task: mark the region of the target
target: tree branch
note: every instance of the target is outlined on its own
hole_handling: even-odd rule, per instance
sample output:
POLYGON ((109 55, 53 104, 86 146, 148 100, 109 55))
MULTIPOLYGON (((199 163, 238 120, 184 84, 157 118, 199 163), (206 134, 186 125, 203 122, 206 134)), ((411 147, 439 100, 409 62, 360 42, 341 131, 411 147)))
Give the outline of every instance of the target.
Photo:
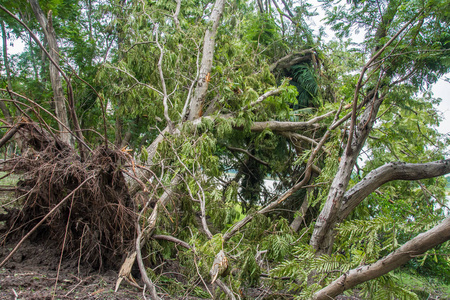
POLYGON ((199 76, 194 96, 190 104, 190 111, 188 117, 189 120, 194 120, 202 116, 202 110, 208 87, 209 79, 209 75, 212 69, 212 64, 214 55, 215 39, 217 31, 224 8, 225 0, 216 0, 213 10, 210 16, 210 23, 205 33, 203 47, 203 53, 200 68, 199 76))
POLYGON ((181 4, 181 0, 175 0, 177 4, 176 7, 176 9, 173 15, 174 21, 178 30, 181 30, 180 23, 178 17, 180 12, 181 4))
MULTIPOLYGON (((313 167, 313 163, 319 151, 327 140, 334 126, 338 122, 338 118, 342 108, 342 103, 341 106, 335 113, 334 119, 332 123, 319 142, 312 152, 309 158, 305 168, 303 179, 301 180, 279 197, 255 213, 258 214, 264 214, 272 210, 288 198, 295 192, 302 188, 309 182, 312 172, 313 167)), ((227 241, 243 227, 248 223, 252 221, 255 215, 256 214, 248 214, 240 221, 234 224, 223 236, 223 240, 227 241)), ((316 119, 315 117, 312 121, 316 119)))
POLYGON ((172 236, 164 235, 153 235, 152 238, 155 239, 160 240, 164 240, 172 242, 176 244, 178 244, 183 247, 191 250, 192 248, 187 242, 180 240, 172 236))
POLYGON ((168 96, 166 87, 165 80, 162 68, 162 62, 164 54, 164 50, 160 44, 158 38, 159 36, 158 31, 156 26, 155 31, 155 39, 158 49, 159 47, 160 52, 160 56, 157 65, 159 73, 161 83, 163 90, 163 98, 164 116, 165 118, 169 128, 169 132, 173 132, 173 125, 171 120, 169 116, 168 107, 168 96))
POLYGON ((274 63, 269 66, 270 73, 271 72, 280 67, 281 68, 286 69, 292 66, 301 62, 310 60, 311 58, 306 55, 314 55, 314 53, 313 49, 307 49, 300 52, 297 52, 289 54, 278 60, 274 63))
POLYGON ((278 88, 271 90, 265 93, 259 97, 258 98, 257 100, 251 103, 250 102, 250 107, 253 107, 260 103, 266 99, 271 96, 280 94, 284 89, 282 88, 278 88))
POLYGON ((391 45, 398 36, 423 12, 421 11, 415 16, 398 31, 380 50, 378 50, 364 66, 362 69, 355 89, 352 103, 353 103, 352 115, 351 120, 350 131, 346 149, 348 156, 352 150, 351 143, 352 143, 354 128, 356 125, 356 114, 358 103, 359 92, 363 85, 362 83, 365 73, 369 68, 372 63, 384 52, 389 45, 391 45))
POLYGON ((417 180, 441 176, 450 173, 450 159, 438 161, 420 164, 404 163, 395 162, 384 165, 372 171, 368 174, 359 182, 355 186, 345 193, 340 213, 338 215, 338 220, 342 221, 355 209, 358 204, 379 187, 388 182, 395 180, 417 180))
POLYGON ((4 135, 0 140, 0 148, 14 136, 24 124, 20 122, 11 127, 4 135))
POLYGON ((372 264, 356 268, 349 271, 341 276, 326 287, 315 293, 313 297, 314 300, 327 300, 331 299, 345 291, 359 284, 381 276, 399 267, 407 262, 411 259, 444 242, 450 239, 450 218, 447 218, 438 225, 426 232, 420 234, 387 256, 372 264))
POLYGON ((163 93, 152 86, 145 83, 140 82, 137 78, 127 71, 116 67, 111 65, 108 66, 108 67, 124 73, 130 77, 138 84, 146 87, 154 91, 160 95, 161 96, 163 96, 163 93))

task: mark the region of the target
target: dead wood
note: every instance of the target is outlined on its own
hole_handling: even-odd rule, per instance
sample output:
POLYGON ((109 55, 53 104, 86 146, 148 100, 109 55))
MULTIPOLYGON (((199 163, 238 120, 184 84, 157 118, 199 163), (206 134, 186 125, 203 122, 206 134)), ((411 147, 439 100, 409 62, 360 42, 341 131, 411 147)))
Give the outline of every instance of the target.
POLYGON ((0 147, 1 147, 7 143, 20 129, 23 125, 22 123, 18 123, 16 124, 10 128, 0 140, 0 147))

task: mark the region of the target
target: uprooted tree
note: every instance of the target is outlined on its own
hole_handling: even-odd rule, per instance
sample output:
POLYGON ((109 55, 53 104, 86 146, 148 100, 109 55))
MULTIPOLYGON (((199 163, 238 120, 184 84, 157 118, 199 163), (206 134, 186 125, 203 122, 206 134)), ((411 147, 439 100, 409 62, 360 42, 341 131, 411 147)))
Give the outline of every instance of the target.
POLYGON ((135 260, 151 298, 158 299, 160 276, 150 268, 158 261, 176 259, 187 283, 199 285, 213 298, 210 281, 232 299, 240 298, 239 291, 263 281, 271 284, 271 294, 281 290, 301 299, 329 299, 355 287, 366 297, 414 295, 397 284, 389 272, 422 255, 425 260, 429 249, 448 249, 450 221, 446 213, 443 175, 450 173, 450 160, 445 159, 447 139, 435 130, 440 120, 429 87, 449 70, 450 31, 447 0, 414 1, 354 1, 344 4, 323 0, 328 24, 335 30, 336 38, 324 42, 323 30, 315 34, 308 22, 314 14, 311 5, 284 1, 158 1, 43 1, 30 0, 1 6, 2 26, 5 86, 1 88, 4 135, 0 143, 9 154, 1 169, 23 176, 15 188, 20 200, 19 207, 9 208, 2 216, 10 230, 6 236, 39 237, 39 232, 50 231, 64 252, 94 266, 120 268, 117 289, 124 279, 132 282, 131 270, 135 260), (12 60, 6 52, 8 36, 29 36, 24 53, 12 60), (365 44, 354 45, 345 38, 356 29, 365 31, 365 44), (56 93, 62 89, 61 76, 66 84, 65 96, 56 93), (21 146, 14 156, 8 144, 21 146), (276 184, 269 188, 268 177, 276 184), (59 109, 67 102, 67 112, 59 109))

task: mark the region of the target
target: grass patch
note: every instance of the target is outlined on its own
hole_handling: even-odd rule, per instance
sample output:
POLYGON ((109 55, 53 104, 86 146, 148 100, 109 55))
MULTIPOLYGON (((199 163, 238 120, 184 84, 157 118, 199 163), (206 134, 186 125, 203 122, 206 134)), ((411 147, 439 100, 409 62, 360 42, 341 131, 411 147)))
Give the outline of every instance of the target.
MULTIPOLYGON (((20 178, 20 176, 15 174, 12 174, 8 176, 5 176, 9 173, 4 172, 0 172, 0 186, 8 187, 12 187, 16 186, 17 182, 20 178)), ((0 205, 4 205, 5 203, 9 202, 15 198, 15 193, 10 191, 0 191, 0 205)), ((0 213, 4 212, 3 208, 0 207, 0 213)))
POLYGON ((0 186, 15 186, 20 177, 21 176, 14 174, 10 174, 9 176, 5 176, 9 173, 4 172, 0 172, 0 186))
POLYGON ((414 292, 418 295, 419 299, 450 299, 450 284, 446 284, 442 282, 437 278, 429 277, 425 277, 405 272, 396 272, 395 274, 398 278, 401 283, 409 290, 414 292))

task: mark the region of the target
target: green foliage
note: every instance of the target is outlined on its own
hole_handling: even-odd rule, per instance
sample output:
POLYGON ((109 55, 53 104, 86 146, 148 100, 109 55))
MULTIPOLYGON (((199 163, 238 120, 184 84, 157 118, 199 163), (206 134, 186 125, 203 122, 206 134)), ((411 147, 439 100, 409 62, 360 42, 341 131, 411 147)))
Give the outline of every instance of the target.
POLYGON ((312 67, 305 64, 298 64, 291 67, 292 77, 290 83, 296 87, 298 91, 298 103, 292 108, 299 109, 307 107, 316 106, 320 105, 320 103, 317 103, 318 88, 317 80, 315 76, 315 72, 312 67))
POLYGON ((255 286, 259 283, 261 272, 261 270, 255 259, 256 252, 254 248, 248 248, 242 255, 241 253, 242 257, 241 259, 243 262, 242 267, 242 271, 240 274, 240 280, 251 286, 255 286))
POLYGON ((374 280, 364 283, 361 290, 361 295, 367 299, 395 299, 414 300, 418 300, 419 298, 415 293, 408 290, 399 285, 397 278, 393 275, 384 275, 374 280))
POLYGON ((422 257, 413 259, 408 262, 407 265, 411 272, 420 275, 425 276, 429 278, 433 278, 441 282, 446 284, 450 284, 450 262, 446 254, 449 248, 448 243, 446 243, 436 249, 431 250, 422 257))
POLYGON ((267 230, 272 234, 263 239, 262 248, 268 250, 267 257, 272 261, 280 261, 286 258, 292 251, 293 245, 295 245, 295 237, 290 231, 288 220, 281 219, 267 230))

